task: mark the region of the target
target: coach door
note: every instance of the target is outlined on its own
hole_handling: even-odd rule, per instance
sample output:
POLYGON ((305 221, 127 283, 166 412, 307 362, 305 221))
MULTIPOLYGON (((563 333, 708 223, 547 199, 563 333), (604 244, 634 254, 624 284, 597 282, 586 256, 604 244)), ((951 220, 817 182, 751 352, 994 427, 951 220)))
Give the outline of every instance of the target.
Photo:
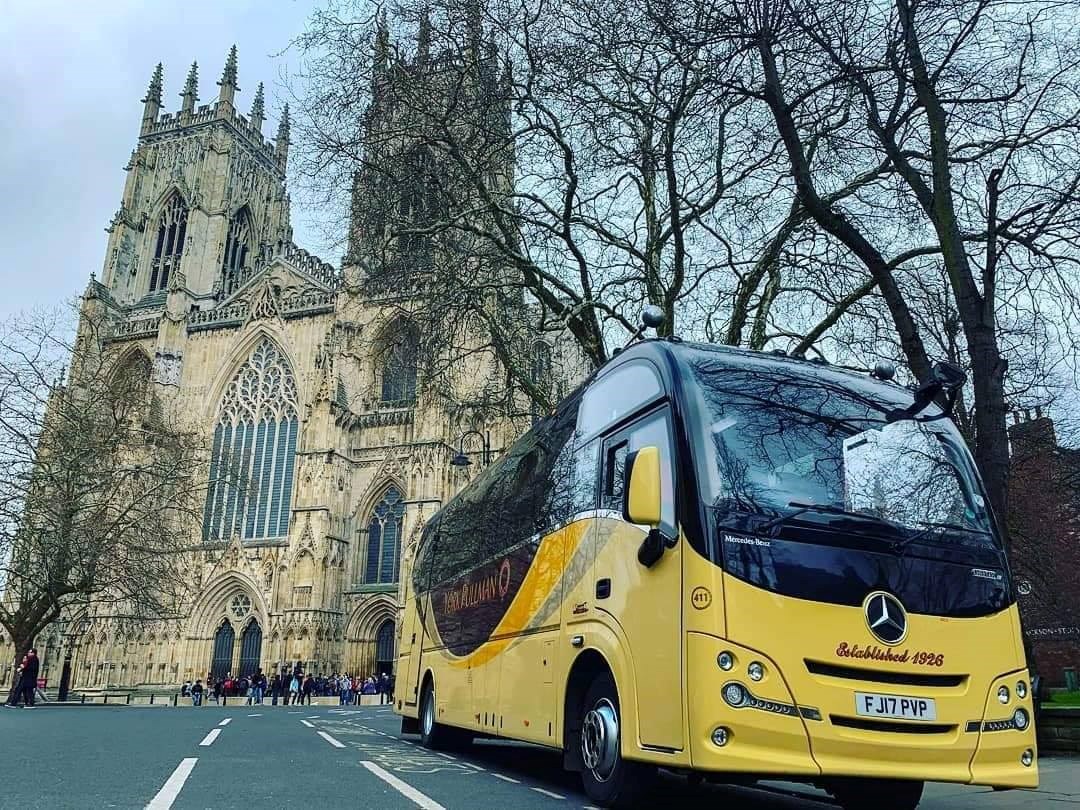
POLYGON ((681 616, 682 565, 675 511, 673 439, 669 406, 662 405, 628 425, 604 436, 601 457, 601 517, 595 568, 597 608, 608 613, 620 626, 629 643, 637 690, 636 699, 641 744, 658 749, 677 750, 683 747, 681 616), (637 551, 645 537, 647 529, 624 522, 621 516, 626 458, 629 454, 649 445, 659 448, 661 461, 662 521, 660 529, 673 543, 650 568, 638 562, 637 551))

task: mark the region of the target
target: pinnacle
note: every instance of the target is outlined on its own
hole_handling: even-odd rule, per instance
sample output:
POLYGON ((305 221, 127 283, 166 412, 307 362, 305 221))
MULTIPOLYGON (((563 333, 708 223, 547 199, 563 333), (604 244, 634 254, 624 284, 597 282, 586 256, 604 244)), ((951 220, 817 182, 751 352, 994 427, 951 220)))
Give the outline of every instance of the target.
POLYGON ((198 67, 197 62, 193 62, 189 70, 185 83, 184 89, 180 96, 189 97, 193 100, 197 99, 198 87, 198 67))
POLYGON ((160 105, 161 101, 163 78, 163 64, 159 62, 154 70, 147 92, 146 96, 142 101, 145 103, 152 101, 160 105))
POLYGON ((277 140, 279 144, 288 142, 290 133, 290 120, 288 103, 285 103, 279 124, 277 135, 277 140))
POLYGON ((237 48, 235 44, 231 46, 219 85, 230 85, 237 89, 238 74, 237 57, 237 48))
POLYGON ((251 109, 251 118, 262 120, 265 112, 264 107, 264 86, 261 81, 258 85, 251 109))

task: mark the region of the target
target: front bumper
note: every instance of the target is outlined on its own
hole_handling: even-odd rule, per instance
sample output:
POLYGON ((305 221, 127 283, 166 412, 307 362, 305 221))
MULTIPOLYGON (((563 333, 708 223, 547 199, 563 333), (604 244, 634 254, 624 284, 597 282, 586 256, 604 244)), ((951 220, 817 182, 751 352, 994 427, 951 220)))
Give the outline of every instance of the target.
POLYGON ((687 639, 688 687, 691 759, 694 769, 807 779, 852 776, 933 781, 1029 788, 1038 786, 1037 752, 1030 693, 1022 700, 1015 696, 1015 683, 1021 679, 1030 684, 1024 671, 996 678, 985 688, 973 681, 948 693, 908 685, 883 687, 880 683, 821 678, 802 672, 784 673, 771 657, 711 635, 689 633, 687 639), (850 717, 855 690, 936 698, 939 718, 933 725, 911 722, 861 723, 850 717), (738 683, 749 697, 734 707, 723 695, 725 685, 738 683), (758 681, 750 680, 747 669, 752 661, 761 664, 765 675, 758 681), (1010 722, 1019 707, 1025 711, 1029 722, 1021 730, 1010 722), (734 663, 729 671, 722 671, 717 660, 721 652, 730 653, 734 663), (997 691, 1002 684, 1010 687, 1010 702, 1004 705, 998 702, 997 691), (718 727, 728 730, 723 746, 713 742, 713 733, 718 727), (1025 751, 1031 751, 1034 761, 1027 767, 1020 761, 1025 751))

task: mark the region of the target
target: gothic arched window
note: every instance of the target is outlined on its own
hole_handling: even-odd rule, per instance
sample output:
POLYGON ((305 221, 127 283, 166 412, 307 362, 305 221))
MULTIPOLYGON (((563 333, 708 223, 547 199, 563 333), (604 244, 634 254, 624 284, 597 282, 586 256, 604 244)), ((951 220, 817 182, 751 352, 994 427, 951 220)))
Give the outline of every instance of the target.
POLYGON ((412 325, 400 321, 388 328, 384 348, 384 360, 382 372, 381 401, 385 404, 407 405, 413 403, 416 398, 419 345, 418 334, 412 325))
POLYGON ((149 292, 167 289, 169 277, 179 270, 185 240, 188 210, 179 194, 174 192, 162 210, 159 220, 153 259, 152 258, 149 292))
POLYGON ((243 281, 244 271, 247 267, 248 259, 251 252, 250 248, 252 232, 251 221, 248 210, 245 206, 234 216, 230 223, 226 241, 222 267, 222 293, 226 296, 230 295, 243 281))
POLYGON ((391 485, 373 510, 368 523, 367 551, 364 582, 368 584, 389 584, 398 582, 400 564, 400 557, 404 510, 402 494, 396 486, 391 485))
POLYGON ((298 400, 295 379, 286 359, 271 341, 264 338, 237 372, 224 394, 213 436, 209 489, 204 512, 203 541, 226 539, 237 532, 245 539, 284 537, 288 531, 298 430, 298 400))

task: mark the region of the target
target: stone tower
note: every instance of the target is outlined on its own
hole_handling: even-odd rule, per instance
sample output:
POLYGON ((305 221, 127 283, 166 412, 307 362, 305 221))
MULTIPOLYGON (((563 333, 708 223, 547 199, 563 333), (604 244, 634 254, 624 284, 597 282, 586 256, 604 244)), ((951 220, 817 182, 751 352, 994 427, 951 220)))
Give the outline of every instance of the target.
POLYGON ((198 65, 192 64, 180 95, 183 103, 177 112, 162 114, 163 69, 160 63, 155 69, 146 94, 138 142, 126 167, 127 175, 120 206, 108 227, 109 239, 101 280, 114 302, 123 306, 162 307, 171 291, 179 294, 185 308, 208 309, 241 285, 261 261, 292 240, 285 180, 289 130, 288 109, 283 111, 275 141, 263 137, 262 128, 265 118, 263 89, 260 83, 247 117, 237 112, 238 74, 236 46, 229 51, 214 101, 199 106, 198 65))
POLYGON ((411 56, 391 41, 385 16, 378 17, 371 71, 370 104, 364 116, 364 155, 361 169, 354 175, 349 245, 345 266, 362 265, 368 276, 389 269, 397 277, 403 265, 412 273, 439 259, 437 239, 418 234, 401 233, 412 228, 423 228, 455 209, 463 209, 479 201, 458 160, 451 156, 440 130, 447 127, 473 169, 490 178, 486 184, 497 195, 509 196, 513 189, 514 157, 510 136, 509 65, 492 42, 485 42, 478 15, 466 24, 462 44, 455 50, 432 53, 430 21, 421 19, 411 56))

